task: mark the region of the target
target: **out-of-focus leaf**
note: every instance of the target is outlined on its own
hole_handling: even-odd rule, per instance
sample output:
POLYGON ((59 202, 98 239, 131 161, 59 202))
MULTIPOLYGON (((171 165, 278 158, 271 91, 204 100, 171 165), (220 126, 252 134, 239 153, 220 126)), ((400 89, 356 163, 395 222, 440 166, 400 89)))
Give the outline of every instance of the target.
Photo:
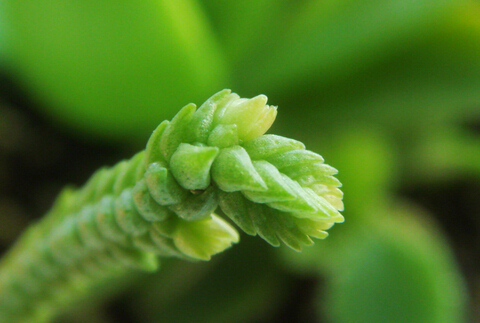
POLYGON ((38 0, 8 1, 3 2, 9 32, 7 52, 12 73, 45 112, 69 127, 102 136, 130 141, 140 138, 145 139, 159 121, 171 118, 179 107, 186 102, 202 102, 208 94, 224 87, 227 78, 226 65, 206 18, 196 0, 166 1, 162 0, 132 1, 72 1, 48 2, 38 0))
MULTIPOLYGON (((282 77, 280 84, 291 86, 296 91, 288 91, 288 102, 279 102, 283 106, 290 106, 297 102, 297 109, 290 114, 301 112, 311 113, 310 120, 314 120, 323 127, 335 127, 338 122, 349 122, 356 123, 361 120, 367 123, 374 123, 388 127, 387 132, 415 136, 412 132, 433 123, 442 127, 442 123, 466 115, 477 109, 480 98, 480 32, 480 20, 471 18, 480 16, 480 6, 477 1, 463 5, 459 4, 443 15, 431 17, 434 21, 429 24, 427 29, 415 30, 405 36, 410 40, 394 45, 384 44, 390 50, 379 56, 373 56, 360 62, 358 68, 344 67, 350 75, 341 75, 333 72, 325 76, 316 70, 309 76, 305 74, 299 83, 287 82, 288 78, 282 77)), ((332 64, 338 68, 351 63, 348 58, 332 64)), ((318 43, 322 43, 322 39, 318 39, 318 43)))
POLYGON ((388 1, 330 1, 310 0, 298 11, 295 21, 284 36, 276 35, 282 39, 277 47, 268 49, 268 55, 258 55, 251 75, 245 74, 245 80, 256 80, 254 86, 273 91, 284 91, 292 86, 307 85, 314 81, 317 85, 324 84, 371 69, 383 57, 402 50, 432 31, 454 8, 464 5, 464 1, 450 0, 434 1, 430 0, 388 1))
POLYGON ((364 231, 357 243, 351 246, 350 250, 341 261, 330 281, 324 295, 325 299, 319 298, 319 306, 337 323, 349 322, 364 323, 391 322, 454 323, 465 322, 466 297, 464 284, 448 245, 439 233, 438 228, 413 210, 397 208, 396 214, 381 221, 376 221, 364 231))

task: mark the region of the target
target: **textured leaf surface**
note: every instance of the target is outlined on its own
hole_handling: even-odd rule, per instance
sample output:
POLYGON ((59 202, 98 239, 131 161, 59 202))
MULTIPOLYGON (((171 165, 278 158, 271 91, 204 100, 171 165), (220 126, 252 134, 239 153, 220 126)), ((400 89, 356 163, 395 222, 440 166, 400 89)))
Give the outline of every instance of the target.
POLYGON ((243 99, 228 90, 223 90, 210 98, 198 109, 192 104, 185 106, 171 121, 161 123, 153 133, 144 151, 110 168, 104 168, 95 173, 83 188, 77 190, 67 189, 59 197, 52 209, 43 220, 34 225, 0 264, 0 313, 22 313, 28 322, 40 318, 39 309, 47 307, 49 313, 87 293, 105 278, 129 268, 151 271, 158 269, 158 257, 177 257, 189 260, 209 260, 213 255, 223 251, 239 241, 239 234, 228 222, 214 213, 219 208, 247 234, 258 235, 274 247, 282 243, 297 251, 313 243, 310 237, 326 238, 325 230, 343 219, 338 210, 343 208, 340 183, 333 175, 338 171, 323 163, 322 157, 305 149, 303 144, 295 140, 273 135, 264 135, 274 121, 278 109, 266 105, 267 98, 261 95, 251 99, 243 99), (43 268, 38 276, 38 270, 24 259, 34 259, 36 267, 43 268), (56 286, 56 292, 49 294, 50 286, 56 286))

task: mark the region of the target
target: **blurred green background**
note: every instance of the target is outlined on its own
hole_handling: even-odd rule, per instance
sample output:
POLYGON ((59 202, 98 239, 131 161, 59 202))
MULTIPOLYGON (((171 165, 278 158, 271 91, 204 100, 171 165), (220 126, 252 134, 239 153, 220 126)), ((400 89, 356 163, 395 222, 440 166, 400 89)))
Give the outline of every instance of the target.
POLYGON ((200 103, 218 90, 229 87, 244 98, 266 93, 270 104, 279 105, 279 114, 271 132, 303 141, 309 149, 322 154, 327 163, 340 170, 338 177, 343 184, 346 222, 331 229, 329 237, 300 253, 267 245, 263 240, 243 235, 241 243, 205 264, 166 260, 158 274, 136 274, 114 292, 100 292, 59 317, 57 322, 189 322, 262 323, 285 322, 314 323, 379 322, 480 322, 480 79, 480 5, 479 1, 447 0, 246 0, 242 1, 186 0, 86 0, 80 1, 0 0, 0 246, 3 253, 30 222, 42 216, 64 184, 82 184, 95 169, 129 157, 143 147, 150 133, 162 120, 171 118, 185 103, 200 103))

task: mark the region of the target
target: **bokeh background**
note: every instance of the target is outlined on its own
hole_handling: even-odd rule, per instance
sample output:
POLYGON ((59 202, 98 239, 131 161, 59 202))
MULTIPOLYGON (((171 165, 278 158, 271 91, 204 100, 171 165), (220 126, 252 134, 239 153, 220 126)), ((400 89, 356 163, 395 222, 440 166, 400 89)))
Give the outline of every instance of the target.
POLYGON ((338 177, 343 183, 346 222, 330 229, 330 237, 299 253, 269 246, 261 239, 242 235, 240 243, 207 263, 191 263, 166 259, 158 274, 135 273, 110 290, 99 291, 58 317, 56 322, 75 323, 146 322, 295 323, 430 322, 435 323, 480 322, 480 2, 471 0, 174 0, 86 0, 80 1, 0 0, 0 248, 4 253, 27 225, 45 213, 62 187, 68 184, 81 185, 96 168, 112 164, 142 149, 151 131, 164 119, 169 119, 188 102, 201 103, 212 94, 227 87, 244 97, 267 94, 270 104, 279 106, 279 115, 271 132, 300 140, 340 171, 338 177))

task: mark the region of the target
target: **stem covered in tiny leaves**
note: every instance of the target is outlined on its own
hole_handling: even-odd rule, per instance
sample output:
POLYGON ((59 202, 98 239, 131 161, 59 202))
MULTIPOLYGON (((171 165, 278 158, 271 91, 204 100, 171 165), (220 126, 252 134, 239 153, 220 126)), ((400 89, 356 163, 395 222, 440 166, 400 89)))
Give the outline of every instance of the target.
POLYGON ((303 245, 314 244, 310 237, 323 239, 327 236, 325 230, 344 219, 339 212, 343 207, 339 181, 334 176, 338 171, 324 163, 321 156, 305 149, 301 142, 274 135, 264 135, 276 118, 277 108, 268 105, 266 96, 260 95, 251 99, 244 99, 224 89, 214 95, 198 108, 193 103, 186 106, 170 121, 163 121, 152 134, 145 149, 127 161, 123 161, 112 167, 98 170, 82 188, 75 190, 68 187, 60 194, 51 210, 43 219, 29 228, 0 263, 0 322, 44 321, 80 294, 85 293, 103 279, 125 273, 130 267, 150 271, 157 270, 160 257, 177 257, 189 260, 209 260, 212 255, 223 251, 239 241, 239 234, 228 221, 215 214, 218 208, 236 225, 247 234, 258 235, 275 247, 282 241, 291 248, 300 251, 303 245))

